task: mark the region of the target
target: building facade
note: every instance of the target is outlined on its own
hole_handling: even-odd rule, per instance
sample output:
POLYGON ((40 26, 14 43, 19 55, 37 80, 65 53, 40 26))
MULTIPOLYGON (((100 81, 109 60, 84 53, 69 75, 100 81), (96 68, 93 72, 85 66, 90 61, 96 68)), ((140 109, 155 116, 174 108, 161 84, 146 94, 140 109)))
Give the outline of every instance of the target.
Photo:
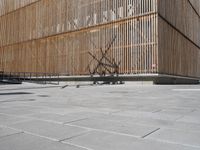
POLYGON ((77 75, 89 75, 88 66, 95 69, 96 63, 88 53, 89 52, 93 53, 97 58, 101 58, 101 50, 106 50, 110 42, 114 39, 107 56, 111 59, 120 62, 119 71, 120 75, 167 75, 198 79, 200 76, 200 0, 0 0, 0 70, 7 72, 18 72, 53 73, 66 74, 74 76, 77 75))

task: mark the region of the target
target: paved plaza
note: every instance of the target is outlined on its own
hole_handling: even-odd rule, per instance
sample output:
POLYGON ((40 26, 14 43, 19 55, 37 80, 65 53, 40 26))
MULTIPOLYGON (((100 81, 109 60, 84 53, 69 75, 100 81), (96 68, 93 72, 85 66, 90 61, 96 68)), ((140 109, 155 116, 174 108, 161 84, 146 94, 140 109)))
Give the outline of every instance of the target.
POLYGON ((22 85, 0 85, 0 150, 200 150, 200 85, 164 85, 138 84, 128 83, 124 85, 80 86, 78 89, 77 86, 68 86, 64 88, 59 85, 44 85, 25 83, 22 85))

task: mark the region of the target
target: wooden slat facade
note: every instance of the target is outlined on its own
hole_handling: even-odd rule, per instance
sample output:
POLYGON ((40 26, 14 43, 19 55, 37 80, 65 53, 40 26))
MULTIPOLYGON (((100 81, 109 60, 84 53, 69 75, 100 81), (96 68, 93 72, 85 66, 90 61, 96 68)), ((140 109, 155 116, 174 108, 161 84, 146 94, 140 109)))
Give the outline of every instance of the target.
POLYGON ((200 0, 160 0, 158 4, 158 12, 159 16, 158 21, 159 37, 158 35, 159 55, 159 73, 179 76, 200 78, 200 15, 199 11, 200 7, 200 0))
POLYGON ((100 55, 100 48, 105 49, 107 44, 116 36, 116 39, 109 53, 109 57, 121 62, 120 71, 121 74, 141 73, 152 73, 157 72, 157 40, 156 36, 157 28, 157 0, 42 0, 17 10, 1 17, 0 28, 1 54, 1 69, 7 72, 33 72, 56 73, 64 73, 72 75, 81 75, 89 73, 87 67, 92 58, 88 55, 88 51, 94 52, 97 56, 100 55))
POLYGON ((10 13, 20 8, 24 7, 40 0, 1 0, 0 3, 0 16, 2 16, 6 14, 10 13))
MULTIPOLYGON (((200 66, 199 57, 200 36, 199 31, 200 20, 198 15, 199 9, 199 4, 198 0, 22 0, 8 0, 0 0, 0 16, 0 70, 7 72, 27 72, 56 73, 74 75, 85 75, 89 74, 87 67, 90 63, 92 59, 88 54, 89 51, 100 57, 100 48, 105 49, 111 40, 116 36, 116 39, 109 52, 109 57, 117 62, 121 61, 120 70, 120 74, 153 74, 157 73, 186 76, 200 77, 199 66, 200 66)), ((92 62, 91 66, 95 67, 96 62, 92 62)))

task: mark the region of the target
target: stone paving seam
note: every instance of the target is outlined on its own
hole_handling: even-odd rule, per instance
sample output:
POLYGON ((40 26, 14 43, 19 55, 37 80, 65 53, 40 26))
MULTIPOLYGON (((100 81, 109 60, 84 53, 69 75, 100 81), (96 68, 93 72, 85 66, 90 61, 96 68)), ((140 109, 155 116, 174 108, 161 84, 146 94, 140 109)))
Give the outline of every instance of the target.
POLYGON ((160 110, 153 111, 152 113, 157 113, 162 111, 162 109, 158 109, 160 110))
POLYGON ((27 120, 16 121, 16 122, 6 124, 9 126, 10 125, 14 125, 20 123, 24 123, 34 120, 32 118, 28 119, 27 117, 27 120))
POLYGON ((22 118, 29 118, 31 117, 27 117, 25 114, 25 116, 21 115, 17 115, 4 113, 0 112, 0 115, 5 115, 13 117, 22 118))
POLYGON ((68 124, 80 121, 86 120, 90 118, 91 117, 86 117, 88 118, 79 119, 72 121, 65 122, 62 124, 65 124, 63 125, 68 124))
POLYGON ((4 138, 9 137, 15 135, 21 134, 24 133, 23 131, 21 132, 15 133, 7 135, 0 137, 0 140, 4 138))
POLYGON ((59 142, 61 143, 73 146, 87 150, 95 150, 90 148, 89 148, 75 144, 70 143, 65 141, 61 141, 63 142, 59 142))
MULTIPOLYGON (((10 127, 4 126, 0 126, 0 127, 12 129, 18 131, 22 131, 17 134, 21 134, 23 134, 21 133, 26 134, 38 137, 46 139, 54 142, 58 142, 64 144, 70 145, 75 147, 80 148, 87 150, 94 150, 92 149, 88 149, 90 148, 83 147, 79 145, 69 143, 62 141, 61 142, 58 140, 53 138, 45 137, 47 136, 42 136, 38 134, 30 133, 32 132, 23 131, 10 127)), ((12 134, 15 135, 16 135, 16 134, 12 134)))
POLYGON ((49 122, 62 125, 64 123, 62 122, 50 120, 42 119, 36 117, 26 116, 14 115, 2 113, 0 113, 0 114, 9 116, 13 117, 22 118, 30 119, 31 120, 27 120, 16 122, 17 123, 8 124, 11 125, 23 122, 25 122, 33 120, 37 120, 49 122))
POLYGON ((63 125, 63 122, 56 121, 45 119, 43 119, 31 117, 29 118, 33 118, 31 119, 38 121, 36 120, 41 121, 57 124, 62 125, 63 125))
POLYGON ((52 138, 51 138, 37 134, 30 132, 22 130, 15 128, 7 126, 4 126, 0 125, 0 127, 4 128, 8 128, 16 131, 23 132, 23 133, 35 136, 47 139, 53 141, 59 142, 59 140, 52 138))
POLYGON ((61 142, 75 138, 86 134, 92 130, 87 130, 89 131, 86 131, 76 135, 63 139, 59 140, 59 142, 61 142))
POLYGON ((160 128, 158 128, 145 135, 140 138, 144 138, 143 139, 152 134, 160 130, 160 128))
POLYGON ((185 117, 187 115, 183 115, 178 118, 173 121, 175 122, 179 122, 177 121, 185 117))
POLYGON ((64 124, 66 125, 74 127, 82 128, 87 130, 96 131, 107 133, 111 133, 112 134, 125 136, 132 137, 139 139, 141 139, 141 136, 139 136, 128 134, 117 132, 106 130, 98 129, 87 127, 85 127, 77 125, 69 124, 64 124))
POLYGON ((149 139, 145 139, 147 140, 151 141, 149 140, 154 141, 165 143, 177 145, 188 147, 192 148, 196 148, 200 149, 200 146, 198 146, 187 144, 182 144, 174 142, 168 141, 169 140, 164 140, 152 138, 147 138, 149 139))
MULTIPOLYGON (((17 129, 7 126, 1 126, 0 124, 0 127, 7 128, 18 131, 20 131, 20 133, 22 133, 34 136, 46 139, 54 142, 58 142, 64 144, 70 145, 75 147, 84 149, 89 150, 94 150, 89 148, 88 148, 75 144, 69 143, 64 141, 60 141, 56 139, 47 137, 46 136, 42 136, 38 134, 33 133, 25 131, 24 131, 17 129)), ((88 130, 87 132, 89 132, 88 130)))

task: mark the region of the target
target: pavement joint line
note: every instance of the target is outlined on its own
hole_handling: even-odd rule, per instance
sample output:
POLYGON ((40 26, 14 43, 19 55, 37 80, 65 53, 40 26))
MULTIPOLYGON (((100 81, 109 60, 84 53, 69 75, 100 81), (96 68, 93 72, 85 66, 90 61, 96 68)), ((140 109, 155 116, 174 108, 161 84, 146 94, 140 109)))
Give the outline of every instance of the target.
POLYGON ((86 131, 76 135, 63 139, 59 140, 59 142, 61 142, 75 138, 86 134, 90 132, 92 130, 87 130, 89 131, 86 131))
MULTIPOLYGON (((57 112, 52 113, 49 111, 40 111, 39 113, 43 113, 44 115, 44 113, 49 114, 61 115, 62 116, 66 115, 66 113, 55 113, 57 112)), ((34 113, 37 114, 38 114, 38 113, 34 113)))
POLYGON ((63 125, 68 124, 81 121, 89 119, 91 117, 86 117, 88 118, 79 119, 71 121, 66 122, 62 123, 65 124, 63 125))
POLYGON ((22 131, 26 134, 27 134, 39 137, 47 139, 55 142, 59 142, 59 140, 57 139, 52 138, 45 136, 44 136, 30 132, 26 131, 22 131))
POLYGON ((195 112, 196 110, 197 112, 197 109, 193 109, 192 111, 191 109, 191 113, 195 112))
POLYGON ((23 116, 13 115, 2 113, 0 113, 0 114, 14 117, 23 118, 25 118, 29 120, 24 120, 10 124, 10 125, 20 123, 26 122, 34 120, 37 120, 49 122, 62 125, 64 123, 62 122, 54 121, 50 120, 42 119, 34 117, 27 116, 23 116))
MULTIPOLYGON (((154 127, 155 128, 157 127, 158 128, 158 125, 146 125, 146 123, 140 123, 141 122, 129 123, 133 125, 145 126, 145 127, 154 127)), ((98 116, 93 116, 94 117, 88 118, 89 119, 109 120, 109 121, 113 121, 118 123, 120 123, 121 121, 119 121, 111 118, 111 119, 103 119, 104 118, 98 117, 98 116)), ((65 123, 64 125, 68 125, 68 123, 65 123)), ((161 119, 155 119, 155 120, 161 120, 161 119)), ((168 127, 163 127, 163 128, 168 128, 168 127)), ((72 124, 73 126, 74 124, 72 124)), ((171 129, 170 127, 169 129, 171 129)), ((73 123, 73 122, 72 122, 73 123)), ((71 125, 71 124, 70 124, 71 125)), ((85 128, 85 127, 84 127, 85 128)), ((87 128, 87 127, 86 128, 87 128)), ((93 129, 93 128, 92 129, 93 129)))
POLYGON ((35 115, 35 113, 33 113, 25 115, 26 117, 30 117, 30 119, 32 115, 35 115))
POLYGON ((160 130, 160 128, 158 128, 154 130, 147 134, 141 137, 143 138, 143 139, 152 134, 160 130))
POLYGON ((87 130, 94 131, 102 132, 107 133, 118 135, 131 137, 139 139, 141 139, 141 137, 136 135, 127 134, 113 131, 99 129, 87 127, 77 125, 69 124, 64 124, 66 125, 74 127, 82 128, 87 130))
POLYGON ((44 136, 30 132, 18 129, 10 127, 7 127, 13 129, 18 130, 26 134, 27 134, 39 137, 47 139, 53 141, 58 142, 59 140, 45 136, 44 136))
POLYGON ((30 118, 30 119, 19 121, 14 122, 12 123, 7 124, 9 125, 13 125, 21 123, 24 123, 34 120, 30 118))
POLYGON ((162 109, 158 109, 160 110, 153 111, 152 113, 157 113, 162 111, 162 109))
POLYGON ((0 125, 0 127, 8 128, 14 130, 25 133, 26 134, 27 134, 39 137, 47 139, 55 142, 59 142, 59 140, 45 136, 44 136, 30 132, 22 130, 15 128, 7 126, 4 126, 0 125))
POLYGON ((63 125, 63 122, 56 121, 52 120, 45 119, 35 118, 34 117, 31 119, 35 120, 47 122, 56 124, 63 125))
MULTIPOLYGON (((186 110, 191 109, 195 109, 197 108, 192 108, 184 106, 180 106, 176 107, 178 106, 172 106, 174 107, 170 107, 170 109, 182 109, 186 110)), ((167 107, 169 107, 168 105, 167 107)))
POLYGON ((17 115, 4 113, 0 112, 0 115, 4 115, 13 117, 22 118, 31 118, 29 117, 28 117, 25 115, 26 116, 22 115, 17 115))
POLYGON ((181 119, 185 117, 185 115, 181 115, 181 116, 176 118, 174 121, 174 122, 178 122, 179 119, 181 119))
POLYGON ((51 138, 37 134, 30 132, 17 129, 12 127, 6 126, 4 126, 0 125, 0 127, 7 128, 17 131, 19 131, 21 135, 22 133, 26 134, 38 137, 42 138, 55 142, 60 142, 60 143, 70 145, 76 147, 82 148, 88 150, 92 150, 94 149, 87 148, 79 145, 73 144, 63 141, 61 141, 61 142, 59 140, 52 138, 51 138))
POLYGON ((87 150, 95 150, 90 148, 89 148, 75 144, 70 143, 65 141, 61 141, 63 142, 59 142, 61 143, 73 146, 87 150))
MULTIPOLYGON (((152 127, 156 128, 157 127, 158 129, 158 125, 146 125, 146 123, 142 123, 135 121, 137 122, 131 123, 128 124, 141 126, 148 127, 152 127)), ((104 120, 108 121, 106 120, 116 122, 118 123, 121 123, 121 121, 117 120, 110 118, 112 119, 106 119, 98 117, 94 118, 87 118, 90 119, 95 119, 100 120, 104 120)), ((155 120, 159 120, 161 119, 157 119, 155 120)))
POLYGON ((118 110, 120 111, 116 111, 108 113, 108 115, 118 115, 115 113, 125 112, 127 110, 118 110))
POLYGON ((179 143, 166 140, 164 140, 153 138, 147 138, 146 140, 152 141, 156 141, 164 143, 172 144, 177 145, 188 147, 197 148, 198 148, 199 150, 200 146, 193 145, 187 144, 183 144, 179 143))
POLYGON ((0 137, 0 140, 4 138, 16 135, 24 133, 25 132, 17 132, 19 133, 15 133, 7 135, 0 137))
MULTIPOLYGON (((38 105, 34 106, 35 107, 36 107, 44 109, 46 108, 51 109, 56 109, 54 107, 44 106, 36 106, 38 105)), ((77 105, 67 105, 70 107, 77 107, 75 108, 79 107, 78 108, 88 109, 88 107, 85 107, 77 105)), ((69 113, 61 113, 63 114, 59 113, 54 113, 52 114, 63 115, 71 114, 71 112, 69 113)), ((41 110, 41 111, 38 112, 41 113, 51 113, 51 112, 47 110, 45 111, 41 110)), ((33 107, 32 105, 24 104, 21 105, 26 106, 33 107)), ((28 113, 27 115, 29 115, 28 113)))

